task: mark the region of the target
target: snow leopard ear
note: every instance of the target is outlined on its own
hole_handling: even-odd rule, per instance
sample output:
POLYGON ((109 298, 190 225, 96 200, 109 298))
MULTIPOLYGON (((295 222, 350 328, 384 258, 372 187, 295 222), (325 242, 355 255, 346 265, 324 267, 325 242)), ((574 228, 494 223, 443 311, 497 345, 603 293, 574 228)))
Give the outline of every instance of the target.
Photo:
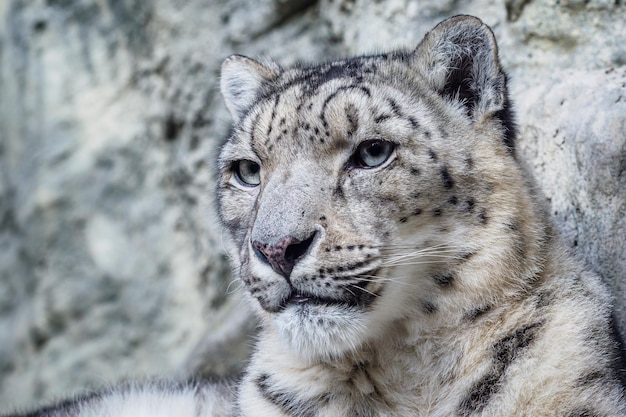
POLYGON ((247 111, 256 100, 264 83, 276 77, 280 73, 280 69, 275 63, 262 63, 241 55, 232 55, 223 62, 221 69, 221 79, 220 84, 221 92, 228 110, 237 124, 247 111))
POLYGON ((426 35, 415 51, 417 63, 431 86, 441 94, 451 99, 462 102, 473 115, 488 115, 502 108, 506 91, 506 78, 500 67, 496 42, 493 33, 480 19, 470 16, 455 16, 440 23, 426 35))
POLYGON ((414 52, 414 63, 434 90, 444 97, 463 106, 474 121, 478 122, 488 119, 495 119, 502 125, 504 142, 509 152, 514 153, 516 129, 512 107, 509 101, 507 87, 507 76, 501 69, 496 41, 492 30, 476 17, 462 15, 450 18, 440 23, 425 36, 414 52))

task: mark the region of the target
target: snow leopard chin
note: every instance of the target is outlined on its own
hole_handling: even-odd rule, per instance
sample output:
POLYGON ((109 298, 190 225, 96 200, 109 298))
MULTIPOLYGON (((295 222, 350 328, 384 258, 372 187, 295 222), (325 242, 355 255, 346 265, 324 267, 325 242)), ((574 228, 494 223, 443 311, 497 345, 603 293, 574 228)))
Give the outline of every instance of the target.
POLYGON ((323 361, 338 358, 356 350, 366 343, 375 331, 373 327, 376 326, 371 312, 359 306, 353 306, 340 304, 328 305, 300 304, 302 305, 291 305, 272 317, 271 321, 286 349, 304 360, 311 361, 323 361))

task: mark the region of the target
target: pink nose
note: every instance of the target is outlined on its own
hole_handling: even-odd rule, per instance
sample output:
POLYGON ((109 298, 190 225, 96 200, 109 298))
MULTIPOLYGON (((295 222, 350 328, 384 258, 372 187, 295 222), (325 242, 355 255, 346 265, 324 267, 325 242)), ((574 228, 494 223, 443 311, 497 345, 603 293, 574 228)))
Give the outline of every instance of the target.
POLYGON ((296 263, 305 255, 314 239, 315 232, 309 238, 302 240, 289 236, 281 239, 276 243, 272 245, 257 241, 252 242, 255 253, 262 261, 268 263, 272 268, 276 272, 288 279, 296 263))

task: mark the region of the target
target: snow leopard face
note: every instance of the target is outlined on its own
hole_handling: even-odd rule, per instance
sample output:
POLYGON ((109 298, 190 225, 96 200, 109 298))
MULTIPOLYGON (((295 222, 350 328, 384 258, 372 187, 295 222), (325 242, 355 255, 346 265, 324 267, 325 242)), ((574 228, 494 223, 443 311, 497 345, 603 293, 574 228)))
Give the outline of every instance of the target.
POLYGON ((223 147, 219 159, 218 202, 222 221, 231 239, 234 266, 265 326, 274 326, 287 345, 305 357, 333 357, 360 346, 404 316, 422 317, 426 320, 456 304, 459 290, 474 283, 455 282, 455 269, 478 253, 485 242, 480 241, 486 230, 509 222, 509 231, 522 226, 506 207, 494 207, 493 201, 501 196, 500 183, 517 180, 507 169, 513 164, 513 135, 506 95, 506 80, 498 65, 492 33, 482 27, 469 35, 459 33, 458 27, 442 27, 430 33, 415 51, 354 58, 308 68, 283 69, 271 62, 259 62, 240 56, 231 56, 222 66, 222 92, 235 122, 233 133, 223 147))

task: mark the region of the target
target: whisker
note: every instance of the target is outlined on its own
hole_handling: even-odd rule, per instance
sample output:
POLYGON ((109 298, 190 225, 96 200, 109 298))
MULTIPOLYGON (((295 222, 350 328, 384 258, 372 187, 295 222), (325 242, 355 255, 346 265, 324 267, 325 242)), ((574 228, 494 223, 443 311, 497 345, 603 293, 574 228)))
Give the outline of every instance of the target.
MULTIPOLYGON (((467 249, 466 245, 462 245, 452 244, 452 241, 447 243, 443 243, 435 245, 425 247, 419 250, 424 250, 443 249, 441 248, 450 249, 467 249)), ((388 244, 384 245, 377 245, 372 247, 383 250, 388 249, 415 249, 419 248, 415 245, 407 244, 388 244)))
POLYGON ((410 251, 396 251, 398 250, 390 251, 383 251, 383 254, 386 254, 388 256, 401 256, 410 254, 415 255, 420 254, 424 255, 433 254, 455 254, 459 253, 459 250, 446 248, 444 249, 433 249, 430 248, 426 249, 420 249, 416 250, 414 249, 410 251))
POLYGON ((418 265, 441 264, 448 263, 448 259, 430 260, 417 261, 413 261, 405 259, 386 261, 388 262, 383 262, 383 265, 388 266, 401 266, 418 265))
POLYGON ((376 297, 379 297, 380 295, 373 292, 357 285, 355 284, 350 284, 350 286, 354 287, 363 291, 364 292, 376 297))
MULTIPOLYGON (((406 276, 402 276, 391 278, 387 277, 371 276, 365 276, 360 280, 368 282, 387 283, 392 283, 404 286, 408 288, 414 288, 418 286, 419 283, 406 281, 412 277, 406 276)), ((361 276, 358 277, 361 278, 361 276)))
POLYGON ((242 283, 239 279, 236 278, 231 280, 226 289, 226 295, 229 295, 235 293, 239 291, 243 288, 243 284, 242 283), (233 284, 236 284, 235 283, 240 284, 236 288, 232 290, 230 289, 233 284))
POLYGON ((415 258, 415 259, 424 258, 444 258, 451 259, 456 258, 456 255, 446 254, 436 254, 410 254, 391 256, 386 257, 385 261, 399 260, 415 258))

